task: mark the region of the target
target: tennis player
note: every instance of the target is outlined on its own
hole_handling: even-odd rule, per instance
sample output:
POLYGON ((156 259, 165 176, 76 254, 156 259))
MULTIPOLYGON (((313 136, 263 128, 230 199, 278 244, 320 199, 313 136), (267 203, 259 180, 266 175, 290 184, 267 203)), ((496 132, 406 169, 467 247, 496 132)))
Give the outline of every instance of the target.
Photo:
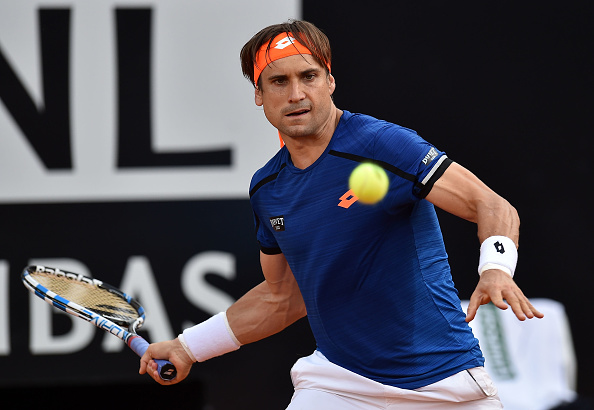
MULTIPOLYGON (((411 130, 373 117, 336 108, 332 96, 337 84, 331 72, 331 52, 328 38, 312 24, 298 20, 265 28, 246 43, 241 52, 242 73, 255 85, 255 104, 262 107, 269 122, 277 128, 285 146, 253 176, 250 191, 264 280, 225 311, 185 331, 174 340, 151 345, 141 360, 140 373, 148 372, 158 383, 165 384, 156 373, 153 358, 169 359, 178 369, 177 383, 185 378, 194 362, 207 360, 279 332, 307 314, 318 347, 312 355, 299 359, 291 370, 295 392, 288 409, 348 410, 353 409, 502 409, 495 387, 483 367, 484 358, 469 326, 480 305, 491 302, 501 309, 511 308, 519 320, 543 316, 524 295, 512 279, 516 265, 520 222, 516 210, 475 176, 411 130), (465 316, 455 289, 434 206, 477 224, 480 252, 478 283, 465 316), (390 178, 389 194, 374 206, 361 204, 348 190, 348 176, 359 163, 372 160, 384 167, 390 178)), ((370 82, 374 70, 369 66, 370 82)))

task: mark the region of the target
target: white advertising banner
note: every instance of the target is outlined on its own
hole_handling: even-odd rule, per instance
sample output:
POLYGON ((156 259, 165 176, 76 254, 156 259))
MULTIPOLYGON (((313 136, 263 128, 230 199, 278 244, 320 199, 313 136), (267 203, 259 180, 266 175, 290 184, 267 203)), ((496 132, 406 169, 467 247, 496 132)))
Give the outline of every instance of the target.
POLYGON ((239 58, 240 49, 251 36, 265 26, 300 17, 300 3, 294 0, 210 1, 171 0, 165 1, 122 1, 104 0, 82 1, 0 0, 0 77, 0 144, 0 203, 32 203, 39 202, 246 198, 250 176, 278 149, 277 133, 266 121, 263 111, 254 104, 253 86, 242 76, 239 58))

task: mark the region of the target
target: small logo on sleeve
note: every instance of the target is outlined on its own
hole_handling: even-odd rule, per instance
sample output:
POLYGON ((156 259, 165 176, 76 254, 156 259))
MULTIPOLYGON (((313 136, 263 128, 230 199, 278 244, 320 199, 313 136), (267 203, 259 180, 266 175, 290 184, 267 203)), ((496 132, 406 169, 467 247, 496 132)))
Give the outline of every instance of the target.
POLYGON ((424 165, 428 165, 438 156, 438 152, 437 151, 433 146, 426 155, 422 161, 422 162, 424 165))
POLYGON ((273 229, 278 232, 279 231, 285 231, 284 218, 284 216, 280 215, 282 216, 278 216, 272 217, 270 218, 270 222, 273 229))

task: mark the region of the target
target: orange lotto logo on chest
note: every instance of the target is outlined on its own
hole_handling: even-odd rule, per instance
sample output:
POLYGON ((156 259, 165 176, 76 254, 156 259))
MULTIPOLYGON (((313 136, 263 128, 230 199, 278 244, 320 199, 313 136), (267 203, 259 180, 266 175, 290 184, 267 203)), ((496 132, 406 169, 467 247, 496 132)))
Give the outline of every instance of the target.
POLYGON ((359 199, 352 191, 353 190, 348 190, 347 192, 340 197, 340 201, 337 206, 347 209, 359 199))

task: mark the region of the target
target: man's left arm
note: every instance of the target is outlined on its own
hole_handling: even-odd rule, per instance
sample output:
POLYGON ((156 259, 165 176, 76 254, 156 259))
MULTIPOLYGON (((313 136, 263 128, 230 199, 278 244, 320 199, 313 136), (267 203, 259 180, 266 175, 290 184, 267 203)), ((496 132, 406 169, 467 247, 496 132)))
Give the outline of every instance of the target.
POLYGON ((519 230, 520 220, 517 212, 511 204, 492 190, 468 170, 456 163, 452 163, 435 183, 426 199, 438 207, 452 214, 477 224, 479 242, 484 245, 492 244, 502 248, 506 246, 508 251, 505 257, 490 249, 481 249, 481 264, 483 268, 478 284, 470 299, 466 319, 467 323, 473 320, 480 305, 491 302, 501 309, 507 309, 509 304, 519 321, 535 317, 542 318, 543 314, 536 310, 512 278, 515 267, 515 260, 508 255, 516 252, 519 241, 519 230), (515 248, 510 251, 510 246, 515 248))

